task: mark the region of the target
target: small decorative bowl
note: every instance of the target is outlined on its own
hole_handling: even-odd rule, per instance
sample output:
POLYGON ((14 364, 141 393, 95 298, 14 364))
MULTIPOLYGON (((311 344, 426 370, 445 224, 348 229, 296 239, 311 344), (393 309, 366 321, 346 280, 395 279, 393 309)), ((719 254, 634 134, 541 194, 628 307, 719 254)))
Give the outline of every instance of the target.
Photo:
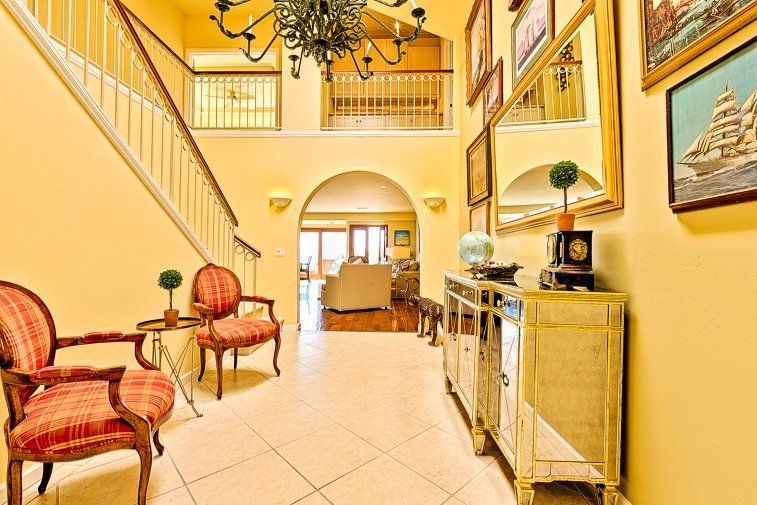
POLYGON ((471 270, 476 278, 494 281, 513 281, 516 272, 524 267, 514 262, 507 264, 503 262, 492 262, 488 263, 480 263, 472 266, 471 270))

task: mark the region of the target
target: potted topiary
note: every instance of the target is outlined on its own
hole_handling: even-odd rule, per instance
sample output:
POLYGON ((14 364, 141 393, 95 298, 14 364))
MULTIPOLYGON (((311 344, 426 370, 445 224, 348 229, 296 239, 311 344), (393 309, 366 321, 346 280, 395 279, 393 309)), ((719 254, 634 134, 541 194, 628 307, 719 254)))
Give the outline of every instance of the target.
POLYGON ((550 185, 554 188, 563 190, 564 202, 564 212, 555 216, 558 231, 568 231, 573 230, 575 222, 575 214, 568 212, 568 199, 567 190, 577 182, 579 178, 579 174, 578 165, 571 161, 561 161, 553 166, 549 173, 550 185))
POLYGON ((172 304, 172 296, 173 290, 181 286, 183 278, 179 271, 171 269, 160 272, 158 280, 158 286, 169 291, 169 309, 164 311, 165 324, 170 327, 177 326, 179 313, 178 309, 173 309, 172 304))

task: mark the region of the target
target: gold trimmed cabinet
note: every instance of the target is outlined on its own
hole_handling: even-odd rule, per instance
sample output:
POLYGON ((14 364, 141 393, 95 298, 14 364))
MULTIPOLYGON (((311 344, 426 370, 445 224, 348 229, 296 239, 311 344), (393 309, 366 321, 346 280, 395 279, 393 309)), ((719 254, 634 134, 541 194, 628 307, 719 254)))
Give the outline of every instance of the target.
POLYGON ((512 284, 475 280, 466 272, 446 271, 445 276, 444 354, 445 385, 448 392, 457 394, 471 420, 475 452, 482 453, 487 432, 500 448, 515 473, 515 488, 519 505, 533 505, 535 482, 580 481, 596 485, 604 505, 617 505, 620 474, 620 441, 625 293, 541 290, 535 280, 520 277, 512 284))

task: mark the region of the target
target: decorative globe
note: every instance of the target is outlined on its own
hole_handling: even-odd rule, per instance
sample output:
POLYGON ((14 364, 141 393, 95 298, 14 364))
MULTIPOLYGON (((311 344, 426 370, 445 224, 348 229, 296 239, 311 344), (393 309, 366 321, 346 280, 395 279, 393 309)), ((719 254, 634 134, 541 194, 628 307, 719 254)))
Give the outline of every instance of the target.
POLYGON ((485 233, 478 231, 473 231, 466 234, 459 240, 457 248, 460 258, 469 265, 473 265, 489 261, 492 257, 494 253, 494 243, 491 237, 485 233))

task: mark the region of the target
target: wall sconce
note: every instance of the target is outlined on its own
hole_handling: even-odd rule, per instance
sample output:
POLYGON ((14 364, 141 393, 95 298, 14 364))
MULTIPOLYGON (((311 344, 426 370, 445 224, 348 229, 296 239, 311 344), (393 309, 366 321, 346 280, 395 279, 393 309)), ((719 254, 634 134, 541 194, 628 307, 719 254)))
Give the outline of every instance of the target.
POLYGON ((292 199, 287 197, 270 197, 270 205, 278 209, 283 209, 287 207, 291 203, 292 199))
POLYGON ((447 200, 443 197, 426 197, 428 198, 424 198, 424 201, 427 206, 432 209, 436 209, 442 206, 446 201, 447 200))

